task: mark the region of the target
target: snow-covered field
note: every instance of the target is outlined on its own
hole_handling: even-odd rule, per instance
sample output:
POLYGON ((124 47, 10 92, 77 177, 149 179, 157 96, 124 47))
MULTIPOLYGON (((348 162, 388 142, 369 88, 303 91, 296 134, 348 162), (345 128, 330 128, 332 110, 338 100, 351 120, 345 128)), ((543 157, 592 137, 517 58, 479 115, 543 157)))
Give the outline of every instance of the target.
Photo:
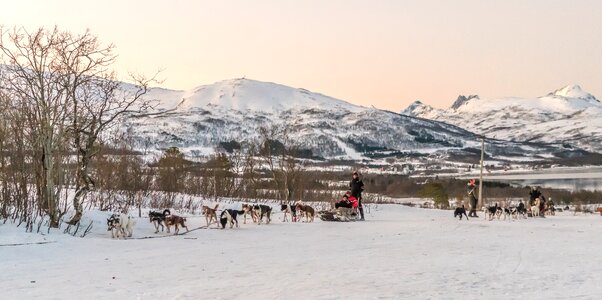
MULTIPOLYGON (((105 213, 95 212, 89 214, 97 221, 91 234, 84 238, 75 238, 59 233, 47 235, 29 234, 11 224, 0 225, 0 290, 4 299, 436 299, 597 299, 602 292, 602 238, 602 216, 565 214, 553 217, 515 221, 486 221, 481 218, 468 221, 453 219, 451 211, 427 210, 396 205, 379 205, 371 210, 366 222, 344 223, 283 223, 279 213, 269 225, 246 224, 235 230, 197 230, 184 235, 161 238, 120 240, 111 239, 103 223, 105 213), (15 246, 3 246, 15 243, 29 243, 44 241, 52 243, 15 246)), ((147 219, 139 219, 133 237, 154 236, 153 229, 147 219)), ((189 218, 190 228, 204 225, 204 217, 189 218)))

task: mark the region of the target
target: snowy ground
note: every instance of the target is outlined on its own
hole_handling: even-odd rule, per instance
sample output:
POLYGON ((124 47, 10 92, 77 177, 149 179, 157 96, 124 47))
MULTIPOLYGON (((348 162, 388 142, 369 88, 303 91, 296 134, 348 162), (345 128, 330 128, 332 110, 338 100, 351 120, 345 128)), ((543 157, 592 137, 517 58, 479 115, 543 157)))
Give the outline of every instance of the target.
MULTIPOLYGON (((0 246, 0 291, 9 299, 177 299, 482 299, 597 299, 602 292, 602 238, 602 217, 597 215, 577 216, 569 214, 541 219, 514 221, 485 221, 481 218, 462 222, 452 218, 452 211, 427 210, 396 205, 379 205, 368 217, 368 221, 351 223, 282 223, 279 214, 271 225, 246 224, 235 230, 197 230, 186 235, 152 239, 112 240, 101 221, 104 216, 101 212, 91 213, 99 221, 92 234, 84 238, 75 238, 62 234, 27 234, 12 225, 0 225, 0 245, 25 242, 49 241, 53 243, 18 246, 0 246)), ((154 235, 147 219, 140 219, 136 227, 134 237, 154 235)), ((189 218, 191 228, 205 224, 204 218, 189 218)))

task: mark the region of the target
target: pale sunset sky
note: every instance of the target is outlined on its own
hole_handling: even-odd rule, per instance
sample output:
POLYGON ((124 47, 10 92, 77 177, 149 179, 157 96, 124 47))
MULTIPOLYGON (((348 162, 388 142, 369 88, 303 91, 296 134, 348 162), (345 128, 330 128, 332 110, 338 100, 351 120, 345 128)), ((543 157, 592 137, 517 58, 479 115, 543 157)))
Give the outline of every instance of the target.
POLYGON ((569 84, 579 84, 598 98, 602 98, 602 1, 588 0, 453 0, 445 1, 419 0, 414 1, 394 0, 224 0, 206 1, 110 0, 98 1, 20 0, 2 2, 0 9, 0 24, 34 29, 41 26, 54 26, 77 33, 89 29, 105 43, 115 43, 119 59, 115 67, 124 80, 128 71, 150 74, 162 68, 163 87, 174 89, 188 89, 226 79, 241 77, 305 88, 356 104, 400 111, 416 99, 437 107, 449 107, 459 94, 478 94, 484 97, 518 96, 529 97, 540 96, 569 84))

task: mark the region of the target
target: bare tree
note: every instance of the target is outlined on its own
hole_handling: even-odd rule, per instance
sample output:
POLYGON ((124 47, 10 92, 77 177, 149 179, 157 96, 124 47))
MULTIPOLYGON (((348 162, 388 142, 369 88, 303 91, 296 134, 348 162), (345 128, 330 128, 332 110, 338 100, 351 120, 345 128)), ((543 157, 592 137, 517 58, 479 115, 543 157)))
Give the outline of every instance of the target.
POLYGON ((256 198, 257 196, 257 192, 259 176, 259 163, 256 158, 259 154, 259 146, 256 142, 251 142, 246 149, 244 155, 245 159, 242 173, 242 177, 244 184, 245 197, 256 198))
POLYGON ((56 178, 62 178, 61 160, 70 152, 76 152, 77 162, 73 207, 76 213, 68 223, 75 224, 81 219, 83 199, 94 183, 89 171, 90 161, 98 152, 98 142, 111 126, 116 124, 122 117, 144 111, 150 104, 143 97, 153 79, 147 79, 141 76, 130 76, 134 84, 126 85, 116 81, 116 75, 110 69, 116 58, 113 45, 101 45, 97 37, 88 32, 77 35, 65 31, 40 29, 30 32, 24 29, 6 30, 0 26, 0 50, 4 55, 4 65, 0 79, 0 91, 8 98, 11 105, 20 109, 21 117, 27 120, 34 164, 38 201, 50 217, 52 227, 58 226, 58 221, 65 212, 58 208, 56 178), (64 147, 67 143, 73 147, 64 147))
POLYGON ((301 177, 305 168, 303 161, 297 157, 299 153, 300 147, 290 136, 292 126, 288 124, 282 126, 274 126, 270 128, 260 128, 261 144, 260 156, 268 167, 269 171, 278 191, 280 199, 288 202, 294 198, 296 192, 299 192, 301 177))
POLYGON ((35 213, 42 215, 41 206, 34 204, 31 190, 36 187, 31 184, 33 171, 31 170, 32 162, 31 140, 27 136, 27 127, 28 122, 24 117, 24 111, 18 106, 13 103, 0 92, 1 107, 0 112, 0 126, 2 134, 0 145, 0 172, 2 208, 2 217, 8 217, 10 211, 11 218, 20 220, 31 219, 35 213))
POLYGON ((9 100, 0 92, 0 218, 8 219, 8 214, 10 198, 10 191, 9 193, 7 170, 9 166, 8 147, 7 143, 8 133, 8 125, 6 112, 8 108, 7 101, 9 100))
POLYGON ((87 31, 80 35, 74 35, 68 32, 62 32, 56 51, 60 62, 60 68, 67 76, 62 77, 62 83, 66 90, 66 100, 72 111, 70 118, 69 133, 77 155, 77 169, 75 189, 75 195, 73 199, 74 215, 68 223, 74 225, 79 221, 83 212, 82 201, 86 194, 94 184, 89 168, 91 159, 98 154, 98 143, 101 135, 118 122, 124 116, 144 112, 149 106, 149 100, 143 98, 148 89, 148 85, 154 79, 147 79, 142 76, 131 76, 134 85, 126 85, 116 80, 116 74, 109 69, 117 58, 113 53, 114 45, 102 45, 97 37, 87 31))
POLYGON ((209 182, 211 186, 211 194, 214 198, 215 202, 220 197, 228 197, 232 196, 235 186, 236 179, 233 170, 233 164, 230 158, 224 153, 218 153, 212 157, 204 164, 205 176, 209 178, 209 182))
POLYGON ((229 195, 232 197, 243 197, 242 193, 244 188, 244 180, 241 178, 244 172, 246 161, 245 153, 240 149, 236 149, 229 155, 230 169, 230 188, 229 195))
MULTIPOLYGON (((141 77, 134 77, 135 87, 125 87, 120 83, 116 81, 114 73, 104 73, 93 77, 87 77, 83 80, 79 80, 73 77, 69 95, 74 107, 73 121, 70 130, 77 153, 77 179, 75 195, 73 201, 73 205, 76 211, 69 223, 74 224, 80 221, 82 210, 81 204, 84 196, 94 185, 89 169, 91 159, 98 154, 98 142, 102 134, 124 116, 141 113, 149 107, 149 101, 141 97, 147 93, 148 85, 152 80, 147 80, 141 77)), ((93 39, 87 42, 94 42, 93 39)), ((99 67, 104 66, 99 63, 99 67)))
POLYGON ((65 77, 57 51, 57 45, 62 42, 63 36, 57 29, 51 30, 40 29, 30 32, 22 29, 7 30, 0 26, 0 51, 4 54, 3 61, 4 65, 0 80, 0 90, 7 96, 10 105, 22 113, 21 117, 27 120, 28 135, 32 138, 33 158, 35 167, 36 187, 39 203, 50 217, 52 227, 58 226, 58 221, 65 212, 61 212, 57 204, 54 177, 57 168, 55 157, 58 147, 63 143, 67 120, 71 107, 66 104, 66 89, 63 83, 65 77))
POLYGON ((176 147, 171 147, 165 151, 163 155, 156 164, 158 169, 157 185, 157 189, 167 192, 169 198, 174 199, 176 193, 181 191, 186 175, 186 168, 189 164, 184 157, 184 154, 176 147))

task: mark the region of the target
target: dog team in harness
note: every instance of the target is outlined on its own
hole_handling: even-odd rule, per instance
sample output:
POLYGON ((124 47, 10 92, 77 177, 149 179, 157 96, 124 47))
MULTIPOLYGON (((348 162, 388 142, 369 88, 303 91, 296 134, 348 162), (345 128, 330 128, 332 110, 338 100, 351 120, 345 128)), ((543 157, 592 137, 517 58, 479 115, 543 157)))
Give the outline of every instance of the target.
MULTIPOLYGON (((321 211, 316 213, 313 208, 300 201, 290 204, 281 204, 281 209, 284 213, 284 221, 288 221, 287 214, 293 222, 300 220, 299 215, 305 216, 306 222, 311 222, 316 214, 324 221, 364 221, 365 219, 362 202, 362 193, 364 189, 364 184, 357 171, 354 171, 347 190, 340 200, 334 203, 334 209, 329 211, 321 211)), ((529 201, 527 207, 522 201, 515 207, 500 207, 497 203, 493 206, 482 208, 491 221, 496 215, 499 220, 501 216, 517 218, 522 215, 525 219, 529 213, 533 217, 543 217, 548 209, 552 215, 555 209, 552 202, 547 200, 535 185, 529 190, 529 201)), ((206 216, 207 227, 214 223, 224 229, 228 225, 232 228, 238 225, 237 216, 244 215, 244 224, 248 213, 257 224, 262 224, 264 217, 269 225, 272 208, 266 205, 250 204, 243 204, 242 210, 224 209, 218 218, 217 211, 218 205, 212 208, 207 206, 202 206, 202 213, 206 216)), ((155 228, 155 233, 159 233, 159 226, 163 232, 164 223, 169 233, 171 225, 175 226, 175 234, 179 233, 179 226, 189 230, 184 223, 187 219, 173 215, 167 209, 161 213, 153 211, 149 212, 149 217, 155 228)), ((124 215, 114 214, 107 220, 108 230, 112 232, 112 237, 131 237, 134 224, 134 220, 124 215)), ((461 219, 464 215, 467 220, 471 217, 478 218, 477 211, 478 202, 476 185, 474 179, 470 179, 467 185, 467 191, 470 208, 468 215, 463 204, 455 209, 454 216, 461 219)))
MULTIPOLYGON (((521 216, 526 219, 529 216, 536 217, 540 217, 544 218, 546 212, 554 216, 555 209, 552 201, 546 201, 546 199, 536 186, 530 187, 528 206, 520 200, 517 206, 506 207, 502 207, 495 203, 494 206, 483 207, 483 211, 490 221, 496 216, 499 220, 503 215, 504 219, 513 218, 517 219, 521 216)), ((478 199, 476 195, 477 191, 475 181, 474 179, 469 179, 467 192, 469 200, 470 211, 467 216, 464 205, 455 208, 454 213, 454 217, 459 217, 460 221, 464 215, 468 221, 469 217, 479 218, 475 211, 477 211, 478 199)))
MULTIPOLYGON (((314 216, 319 215, 322 220, 327 221, 365 221, 362 203, 362 193, 364 189, 364 183, 360 178, 358 172, 353 172, 351 181, 349 183, 349 190, 343 195, 342 199, 334 204, 335 208, 334 211, 324 211, 316 213, 314 209, 302 201, 298 201, 293 204, 281 204, 281 209, 284 213, 284 222, 288 221, 288 214, 292 222, 299 221, 304 217, 306 222, 313 222, 314 216)), ((242 204, 242 210, 229 209, 225 209, 218 215, 217 210, 219 205, 215 205, 214 207, 202 206, 201 212, 205 217, 208 229, 210 225, 215 224, 223 229, 229 225, 229 228, 238 227, 238 216, 243 216, 246 225, 246 216, 250 215, 253 221, 259 225, 265 217, 266 224, 270 224, 272 209, 270 206, 257 204, 242 204)), ((170 233, 170 226, 174 226, 175 230, 174 234, 179 234, 179 226, 189 231, 188 227, 185 225, 186 219, 180 216, 172 215, 169 209, 165 209, 163 212, 149 211, 148 215, 150 222, 154 225, 155 233, 159 233, 159 228, 163 231, 165 226, 170 233)), ((131 237, 135 220, 124 214, 113 214, 107 221, 108 231, 112 231, 112 238, 127 237, 131 237)))

